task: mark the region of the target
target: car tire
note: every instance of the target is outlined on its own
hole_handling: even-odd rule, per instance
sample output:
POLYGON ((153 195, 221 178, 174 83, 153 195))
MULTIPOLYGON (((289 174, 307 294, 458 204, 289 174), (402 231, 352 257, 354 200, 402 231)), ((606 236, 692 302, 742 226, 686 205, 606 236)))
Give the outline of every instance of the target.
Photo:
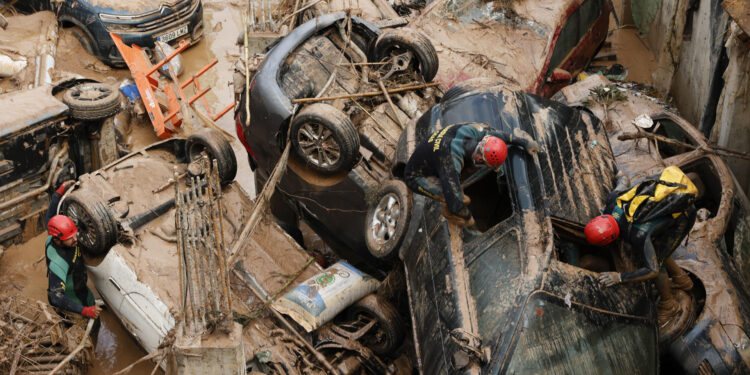
POLYGON ((372 350, 376 355, 383 356, 394 352, 401 344, 404 338, 404 326, 399 315, 394 307, 388 302, 374 294, 369 294, 355 303, 347 309, 346 316, 349 321, 356 321, 359 317, 363 316, 367 319, 375 319, 377 322, 369 332, 359 339, 362 344, 372 350))
POLYGON ((87 121, 93 121, 105 119, 119 112, 121 105, 119 92, 101 83, 83 83, 66 90, 63 96, 63 101, 69 108, 69 115, 75 119, 87 121))
POLYGON ((224 136, 215 129, 207 128, 203 128, 188 137, 186 144, 186 154, 190 163, 200 157, 201 153, 205 151, 211 160, 215 159, 217 162, 219 178, 223 187, 233 181, 236 175, 237 169, 237 163, 235 155, 229 143, 224 136))
POLYGON ((78 26, 71 26, 71 33, 82 45, 87 52, 92 56, 97 57, 93 47, 94 45, 91 39, 88 34, 85 30, 78 26))
POLYGON ((406 185, 400 180, 393 179, 380 186, 375 195, 373 203, 368 210, 365 223, 365 241, 370 254, 379 259, 390 259, 396 254, 396 250, 401 244, 408 226, 412 203, 412 197, 406 185))
POLYGON ((446 91, 440 101, 441 104, 447 103, 449 101, 473 90, 484 87, 491 86, 497 83, 497 82, 491 79, 482 77, 473 78, 456 84, 446 91))
POLYGON ((415 67, 425 82, 431 81, 437 73, 439 65, 438 57, 434 47, 427 37, 416 31, 404 28, 386 30, 382 33, 375 42, 374 49, 375 61, 382 61, 387 58, 390 58, 393 53, 403 53, 410 50, 415 56, 418 63, 415 67))
POLYGON ((106 204, 94 195, 84 190, 76 190, 67 196, 61 205, 60 213, 73 219, 76 224, 78 231, 78 242, 82 249, 88 254, 95 257, 105 256, 108 251, 117 241, 117 223, 106 204))
POLYGON ((357 161, 360 144, 359 134, 347 115, 329 104, 317 103, 305 107, 295 116, 290 129, 292 146, 296 154, 313 170, 322 174, 329 175, 351 170, 357 161), (338 147, 338 155, 329 147, 338 147))

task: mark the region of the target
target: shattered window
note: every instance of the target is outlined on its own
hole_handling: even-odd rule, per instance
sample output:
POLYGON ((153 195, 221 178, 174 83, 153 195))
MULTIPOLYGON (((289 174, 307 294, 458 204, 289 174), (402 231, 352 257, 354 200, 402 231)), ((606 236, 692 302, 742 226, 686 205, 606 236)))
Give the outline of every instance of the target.
MULTIPOLYGON (((689 145, 695 145, 695 143, 691 137, 676 123, 672 120, 666 117, 662 118, 653 118, 655 125, 646 130, 653 133, 673 140, 682 143, 689 145)), ((662 158, 666 158, 692 151, 694 148, 658 141, 659 152, 662 158)))
POLYGON ((531 296, 520 321, 518 334, 519 338, 508 367, 507 374, 610 374, 614 373, 631 374, 652 374, 657 372, 657 346, 655 330, 647 321, 590 309, 573 303, 569 308, 562 299, 539 291, 531 296))
POLYGON ((593 26, 602 13, 605 3, 601 0, 587 0, 576 9, 570 16, 562 28, 556 43, 554 49, 549 65, 548 74, 558 67, 564 62, 566 57, 575 49, 581 40, 593 26))
POLYGON ((507 312, 515 303, 518 280, 521 272, 521 260, 519 240, 520 234, 518 230, 514 228, 504 233, 498 240, 488 246, 483 246, 470 253, 469 267, 471 282, 472 294, 476 302, 478 321, 483 342, 492 344, 500 334, 508 316, 507 312))

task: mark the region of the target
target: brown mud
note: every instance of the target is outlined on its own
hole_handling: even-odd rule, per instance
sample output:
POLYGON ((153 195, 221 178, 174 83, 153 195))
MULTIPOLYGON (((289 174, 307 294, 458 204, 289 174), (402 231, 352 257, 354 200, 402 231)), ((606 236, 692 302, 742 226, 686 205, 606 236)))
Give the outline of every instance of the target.
MULTIPOLYGON (((214 115, 233 101, 232 74, 232 65, 239 54, 239 47, 233 46, 240 29, 242 3, 235 1, 209 0, 204 2, 204 20, 207 32, 201 41, 183 53, 184 72, 179 80, 184 81, 215 57, 220 62, 200 79, 203 88, 212 87, 206 98, 214 115)), ((47 303, 46 290, 47 286, 46 265, 43 256, 43 251, 46 235, 42 234, 25 243, 8 248, 0 257, 0 289, 5 293, 17 293, 47 303)), ((95 375, 111 374, 125 367, 146 354, 111 312, 105 309, 101 314, 102 324, 98 337, 93 364, 88 373, 95 375)), ((87 53, 69 29, 59 28, 59 37, 55 59, 55 69, 52 73, 54 81, 71 73, 102 81, 115 87, 125 78, 131 77, 128 70, 111 68, 87 53)), ((133 121, 124 137, 133 151, 160 140, 155 135, 150 123, 133 121)), ((239 142, 235 139, 232 143, 237 158, 238 170, 237 179, 246 191, 253 193, 252 173, 247 163, 247 155, 239 142)), ((235 132, 232 110, 218 121, 218 126, 232 134, 235 132)), ((147 362, 136 367, 131 374, 149 374, 153 368, 153 363, 147 362)), ((3 79, 0 84, 3 91, 20 89, 20 85, 9 79, 3 79)), ((33 44, 16 46, 28 49, 30 55, 36 52, 33 44)), ((6 29, 0 32, 0 41, 9 35, 6 29)), ((32 18, 44 17, 49 12, 40 12, 32 18)), ((116 2, 131 7, 134 2, 116 2)), ((197 108, 204 110, 203 105, 198 103, 197 108)), ((28 83, 28 76, 22 80, 28 83)), ((33 69, 27 69, 31 71, 33 83, 33 69)), ((35 25, 36 30, 38 34, 39 26, 35 25)), ((27 35, 34 30, 28 29, 27 35)))

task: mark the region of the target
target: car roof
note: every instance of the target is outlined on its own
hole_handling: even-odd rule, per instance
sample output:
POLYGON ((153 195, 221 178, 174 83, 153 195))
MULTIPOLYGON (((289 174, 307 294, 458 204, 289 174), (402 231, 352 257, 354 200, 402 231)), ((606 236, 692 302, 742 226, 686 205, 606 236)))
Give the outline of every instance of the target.
POLYGON ((68 107, 58 99, 51 95, 51 86, 41 86, 30 90, 18 91, 2 95, 0 95, 0 106, 3 110, 3 114, 0 118, 0 137, 4 137, 8 135, 40 122, 59 116, 67 111, 68 107))

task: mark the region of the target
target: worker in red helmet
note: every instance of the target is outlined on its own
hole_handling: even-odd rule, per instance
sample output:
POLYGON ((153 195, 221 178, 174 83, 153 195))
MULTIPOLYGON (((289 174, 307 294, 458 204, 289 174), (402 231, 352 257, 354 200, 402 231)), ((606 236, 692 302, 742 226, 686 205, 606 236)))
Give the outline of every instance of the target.
POLYGON ((530 155, 538 151, 538 144, 525 132, 516 128, 512 134, 490 128, 487 124, 477 123, 466 123, 450 125, 433 133, 428 139, 417 146, 405 168, 404 177, 406 185, 414 192, 444 202, 443 214, 450 220, 470 228, 475 223, 467 206, 471 200, 463 192, 460 179, 463 169, 477 167, 499 171, 508 154, 507 144, 523 147, 530 155))
POLYGON ((46 261, 49 281, 48 290, 48 299, 50 304, 58 309, 62 316, 71 313, 79 314, 87 318, 95 319, 99 316, 100 308, 95 305, 93 295, 87 286, 87 277, 85 265, 77 241, 78 229, 72 219, 66 216, 56 214, 58 205, 67 188, 73 184, 65 181, 55 192, 50 200, 50 205, 47 212, 47 222, 48 236, 45 247, 46 261))
POLYGON ((646 266, 630 272, 603 272, 599 278, 600 282, 606 286, 613 286, 620 283, 635 282, 656 278, 656 284, 661 296, 657 306, 659 322, 662 328, 679 314, 680 309, 671 291, 672 283, 668 280, 671 274, 675 287, 688 291, 693 288, 692 280, 675 262, 671 255, 689 233, 695 221, 697 211, 694 203, 701 193, 695 185, 703 187, 696 174, 686 175, 676 166, 671 166, 664 169, 659 175, 651 176, 644 181, 633 186, 628 186, 627 179, 624 175, 618 180, 618 185, 608 197, 603 214, 592 219, 585 227, 584 233, 589 243, 600 246, 606 246, 620 237, 629 242, 631 250, 642 253, 646 266))

